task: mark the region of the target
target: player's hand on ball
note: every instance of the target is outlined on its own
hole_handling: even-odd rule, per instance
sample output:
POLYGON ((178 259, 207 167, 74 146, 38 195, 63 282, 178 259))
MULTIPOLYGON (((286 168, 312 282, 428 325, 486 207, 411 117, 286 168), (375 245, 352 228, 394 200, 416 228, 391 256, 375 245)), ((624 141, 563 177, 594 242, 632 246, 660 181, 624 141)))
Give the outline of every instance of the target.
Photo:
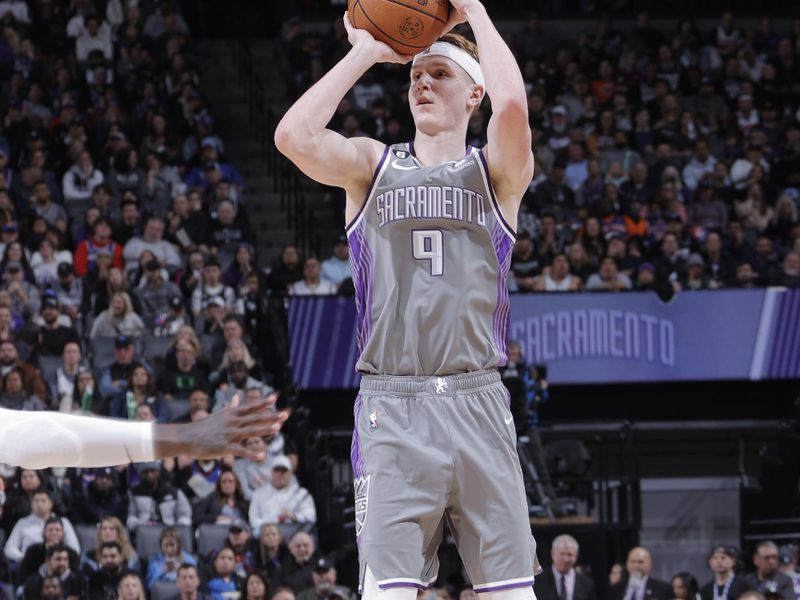
POLYGON ((343 18, 344 25, 348 35, 348 39, 353 47, 363 46, 369 49, 373 54, 374 59, 376 63, 393 63, 404 64, 409 62, 413 57, 410 55, 401 55, 385 44, 376 40, 368 31, 355 28, 350 21, 348 13, 346 11, 343 18))

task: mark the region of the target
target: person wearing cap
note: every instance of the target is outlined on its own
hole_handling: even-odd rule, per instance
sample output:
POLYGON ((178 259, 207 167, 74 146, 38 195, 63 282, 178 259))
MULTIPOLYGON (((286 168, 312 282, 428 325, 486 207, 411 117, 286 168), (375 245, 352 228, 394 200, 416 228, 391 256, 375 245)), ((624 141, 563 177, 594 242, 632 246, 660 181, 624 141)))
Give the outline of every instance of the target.
MULTIPOLYGON (((104 397, 110 397, 115 395, 124 389, 127 385, 132 367, 136 364, 145 364, 140 361, 135 361, 135 352, 133 344, 133 338, 126 335, 119 335, 115 337, 113 352, 114 360, 108 367, 104 368, 100 375, 99 386, 100 391, 104 397)), ((149 366, 145 366, 150 370, 149 366)))
POLYGON ((78 244, 75 252, 74 269, 76 276, 82 277, 95 268, 97 255, 102 251, 110 252, 112 266, 121 269, 125 266, 122 255, 122 247, 111 238, 113 229, 110 221, 105 217, 101 216, 92 224, 92 235, 78 244))
POLYGON ((544 136, 544 141, 553 152, 558 153, 566 149, 570 142, 570 138, 568 126, 567 111, 565 107, 561 105, 556 105, 550 111, 550 126, 545 129, 544 136))
MULTIPOLYGON (((76 496, 72 505, 74 515, 78 522, 90 524, 100 523, 99 529, 103 530, 108 527, 116 527, 110 522, 116 518, 118 526, 122 528, 121 520, 125 519, 125 512, 127 508, 127 498, 120 490, 118 472, 114 467, 102 467, 91 470, 84 470, 92 478, 88 482, 76 487, 76 496)), ((138 558, 133 551, 131 559, 138 564, 138 558)), ((91 550, 87 548, 83 551, 91 550)))
POLYGON ((163 279, 162 266, 157 259, 151 259, 144 264, 145 284, 140 287, 135 292, 141 306, 141 316, 146 325, 151 328, 160 325, 168 314, 170 298, 182 296, 177 285, 170 281, 163 279))
POLYGON ((764 154, 762 144, 751 136, 750 140, 747 144, 745 150, 745 156, 734 161, 730 168, 729 177, 735 189, 741 191, 746 189, 750 182, 751 172, 756 165, 760 166, 764 174, 769 174, 770 170, 770 165, 764 154))
POLYGON ((540 184, 532 195, 526 201, 529 210, 535 214, 541 214, 545 212, 551 213, 560 218, 571 215, 575 208, 575 193, 566 182, 566 161, 560 158, 555 160, 546 180, 540 184))
POLYGON ((337 571, 332 561, 329 558, 321 557, 314 562, 312 573, 313 586, 299 592, 296 596, 297 600, 323 600, 337 598, 341 600, 352 600, 354 597, 353 593, 345 586, 337 585, 337 571))
POLYGON ((207 137, 202 140, 204 142, 201 148, 201 165, 189 171, 184 180, 188 187, 198 187, 206 190, 209 183, 207 176, 209 171, 214 170, 219 171, 219 177, 227 180, 240 191, 244 189, 245 183, 240 173, 231 164, 220 162, 220 153, 216 144, 212 144, 210 139, 207 137), (212 166, 212 169, 208 169, 207 166, 212 166))
POLYGON ((71 264, 66 262, 61 262, 57 268, 57 278, 52 287, 56 293, 60 305, 61 311, 68 315, 74 322, 80 317, 84 288, 82 280, 74 275, 73 269, 71 264))
POLYGON ((155 216, 149 218, 145 224, 143 233, 139 236, 135 236, 128 240, 123 249, 123 257, 125 261, 125 269, 127 273, 133 272, 139 267, 138 260, 144 250, 149 250, 156 258, 170 273, 182 267, 183 260, 174 245, 163 239, 165 225, 161 218, 155 216))
MULTIPOLYGON (((224 269, 234 261, 236 252, 242 243, 255 244, 256 237, 246 213, 245 208, 241 203, 234 201, 231 197, 223 196, 214 199, 215 203, 211 205, 212 213, 211 229, 209 237, 209 246, 224 269)), ((216 192, 229 186, 224 179, 216 188, 216 192)))
MULTIPOLYGON (((10 371, 15 370, 21 374, 25 395, 29 397, 34 396, 46 404, 49 399, 48 389, 43 379, 38 370, 31 364, 23 360, 20 356, 16 345, 13 340, 2 340, 0 343, 0 375, 3 379, 10 371)), ((2 391, 2 380, 0 380, 0 391, 2 391)))
POLYGON ((42 300, 40 313, 41 319, 39 327, 36 351, 38 356, 61 356, 67 344, 71 342, 79 345, 79 337, 73 326, 64 324, 60 321, 61 317, 69 323, 69 318, 60 314, 60 307, 57 297, 51 294, 46 294, 42 300))
POLYGON ((161 477, 162 465, 160 461, 149 461, 134 464, 134 468, 141 479, 140 483, 129 489, 128 494, 128 505, 127 528, 133 532, 137 527, 158 524, 169 526, 181 525, 190 526, 192 522, 192 515, 191 506, 184 493, 161 477))
POLYGON ((234 554, 234 571, 238 577, 244 579, 248 573, 256 570, 256 557, 258 542, 252 535, 252 531, 246 518, 237 517, 230 521, 228 530, 228 534, 221 548, 217 548, 216 553, 222 548, 230 549, 234 554))
POLYGON ((176 334, 180 328, 185 325, 189 325, 189 321, 186 315, 184 300, 182 296, 171 296, 168 302, 168 311, 162 323, 155 328, 156 335, 163 336, 172 336, 176 334))
POLYGON ((20 261, 10 260, 6 263, 3 278, 3 282, 0 288, 7 291, 11 298, 11 310, 25 316, 31 316, 39 313, 41 300, 40 294, 36 286, 25 280, 25 273, 22 265, 20 261))
POLYGON ((340 235, 335 242, 333 246, 333 255, 321 263, 321 275, 323 279, 330 282, 339 287, 344 280, 352 277, 351 267, 349 259, 349 247, 346 235, 340 235))
POLYGON ((763 541, 757 545, 752 558, 755 566, 755 571, 746 575, 744 579, 750 588, 758 591, 763 594, 773 593, 778 595, 784 600, 796 600, 793 580, 788 576, 780 572, 779 549, 773 541, 763 541))
POLYGON ((222 273, 220 265, 215 258, 209 258, 203 267, 202 282, 194 291, 191 298, 191 304, 192 312, 196 317, 207 310, 213 299, 221 298, 223 308, 232 311, 236 297, 234 290, 223 283, 221 279, 222 273))
POLYGON ((249 516, 250 524, 254 530, 259 530, 262 525, 268 523, 302 523, 312 525, 316 522, 316 511, 314 500, 308 490, 297 485, 293 485, 293 477, 291 461, 285 456, 278 456, 271 461, 271 486, 262 486, 254 492, 250 503, 249 516))
POLYGON ((711 549, 708 559, 708 565, 713 574, 713 579, 701 587, 699 592, 701 600, 737 600, 744 592, 753 588, 748 584, 743 576, 736 574, 735 570, 739 556, 738 550, 734 546, 724 545, 718 545, 711 549))
POLYGON ((704 176, 699 183, 692 202, 689 206, 688 215, 688 224, 692 226, 725 231, 728 224, 728 208, 722 200, 716 196, 713 182, 709 176, 704 176))
POLYGON ((245 397, 245 391, 252 389, 258 389, 263 397, 273 392, 272 388, 261 381, 254 378, 249 375, 249 370, 246 364, 243 360, 230 362, 227 368, 226 379, 220 382, 214 396, 215 400, 213 407, 213 412, 221 410, 230 404, 233 397, 238 394, 241 397, 245 397))

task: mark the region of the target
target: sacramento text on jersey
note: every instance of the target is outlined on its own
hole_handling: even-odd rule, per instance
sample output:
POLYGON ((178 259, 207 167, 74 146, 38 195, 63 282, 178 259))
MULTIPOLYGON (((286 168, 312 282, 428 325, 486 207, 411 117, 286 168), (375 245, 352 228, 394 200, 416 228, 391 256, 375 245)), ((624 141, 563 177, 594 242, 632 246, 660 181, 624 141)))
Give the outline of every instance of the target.
POLYGON ((578 309, 543 314, 511 323, 510 339, 519 340, 526 356, 536 363, 568 358, 611 358, 642 360, 671 367, 675 365, 675 328, 672 320, 659 318, 646 313, 601 309, 578 309))
POLYGON ((486 212, 484 196, 477 192, 464 188, 448 186, 406 186, 387 190, 376 197, 376 210, 380 218, 379 228, 394 221, 412 218, 429 218, 457 220, 486 227, 486 212))

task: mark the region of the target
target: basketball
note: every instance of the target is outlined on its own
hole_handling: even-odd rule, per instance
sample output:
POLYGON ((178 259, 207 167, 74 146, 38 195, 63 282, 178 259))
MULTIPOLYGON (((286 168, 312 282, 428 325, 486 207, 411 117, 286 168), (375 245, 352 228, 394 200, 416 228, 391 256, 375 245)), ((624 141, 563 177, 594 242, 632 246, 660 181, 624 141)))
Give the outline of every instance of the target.
POLYGON ((448 0, 348 0, 348 15, 353 26, 370 32, 376 40, 384 42, 400 54, 409 55, 417 54, 435 42, 441 35, 449 17, 450 5, 448 0))

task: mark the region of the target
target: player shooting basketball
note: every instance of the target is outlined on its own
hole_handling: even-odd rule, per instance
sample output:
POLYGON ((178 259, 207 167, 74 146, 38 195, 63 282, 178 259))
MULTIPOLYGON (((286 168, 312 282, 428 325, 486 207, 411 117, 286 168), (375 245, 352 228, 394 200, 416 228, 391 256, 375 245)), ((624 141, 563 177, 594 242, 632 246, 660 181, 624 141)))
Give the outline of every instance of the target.
POLYGON ((534 549, 507 394, 496 369, 506 363, 506 337, 509 306, 506 285, 519 203, 533 175, 533 160, 525 90, 516 61, 478 0, 452 0, 451 26, 465 19, 471 25, 478 47, 460 36, 447 35, 413 59, 408 95, 416 129, 413 142, 387 147, 372 138, 346 138, 326 128, 340 100, 366 71, 377 63, 410 61, 344 19, 352 47, 348 54, 290 108, 275 132, 277 148, 314 180, 347 190, 346 218, 358 312, 359 371, 364 374, 356 404, 352 459, 356 480, 356 522, 365 599, 411 600, 437 578, 436 552, 447 517, 476 593, 511 600, 533 599, 534 549), (486 93, 490 96, 493 112, 484 149, 464 148, 469 117, 486 93))

